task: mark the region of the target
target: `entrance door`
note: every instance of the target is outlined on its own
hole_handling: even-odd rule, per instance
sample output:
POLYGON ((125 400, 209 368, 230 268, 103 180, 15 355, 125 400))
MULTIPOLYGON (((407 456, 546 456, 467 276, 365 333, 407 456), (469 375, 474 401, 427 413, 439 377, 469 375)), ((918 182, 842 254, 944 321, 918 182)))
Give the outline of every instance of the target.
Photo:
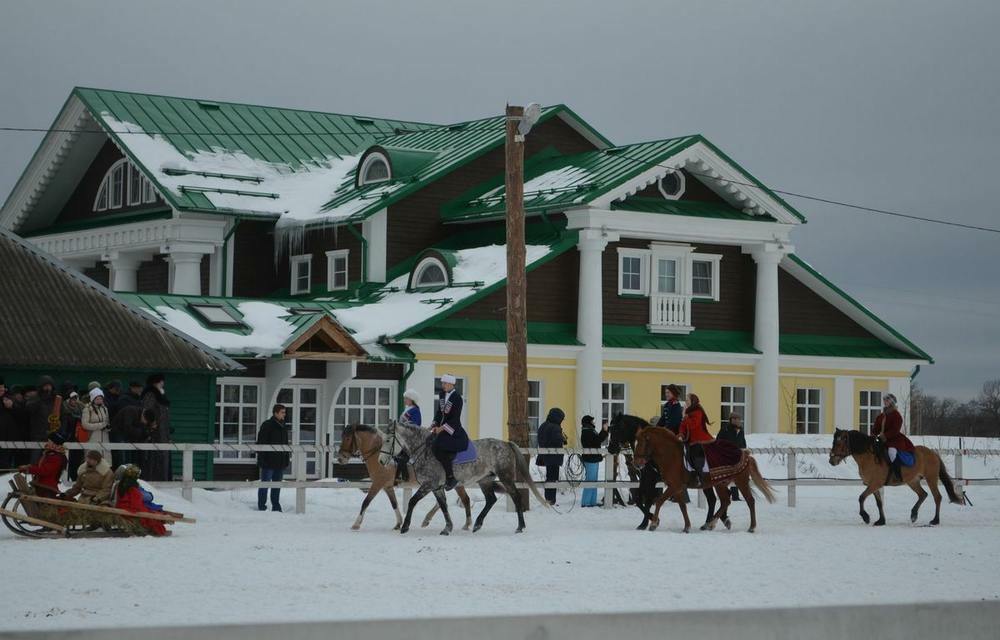
MULTIPOLYGON (((359 380, 347 384, 339 391, 333 408, 332 429, 327 433, 328 444, 335 448, 340 447, 341 437, 345 426, 350 425, 363 424, 385 430, 391 418, 395 418, 395 404, 397 383, 393 381, 359 380)), ((333 477, 333 469, 337 456, 332 453, 329 458, 328 475, 333 477)))
MULTIPOLYGON (((287 420, 291 426, 291 444, 317 444, 318 412, 320 396, 320 385, 304 384, 302 385, 291 385, 280 388, 277 395, 277 403, 285 405, 287 409, 287 420)), ((319 474, 319 459, 316 453, 308 453, 306 459, 306 470, 308 478, 316 478, 319 474)), ((288 471, 294 472, 294 468, 288 471)))

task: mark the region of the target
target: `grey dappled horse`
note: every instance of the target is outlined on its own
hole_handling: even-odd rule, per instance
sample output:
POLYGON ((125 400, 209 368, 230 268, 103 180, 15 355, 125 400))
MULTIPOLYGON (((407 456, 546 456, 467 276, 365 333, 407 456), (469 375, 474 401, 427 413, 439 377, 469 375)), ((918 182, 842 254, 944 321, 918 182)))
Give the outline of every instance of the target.
MULTIPOLYGON (((515 483, 519 481, 528 484, 530 490, 543 505, 549 506, 533 482, 525 456, 516 444, 493 438, 474 440, 478 455, 476 461, 454 465, 455 478, 462 484, 478 483, 485 497, 486 503, 476 519, 473 532, 480 530, 487 514, 497 500, 494 487, 494 480, 501 485, 514 502, 518 518, 518 533, 522 532, 525 526, 521 501, 515 483)), ((414 506, 428 493, 433 493, 446 521, 446 526, 440 533, 447 536, 452 531, 453 525, 448 511, 444 487, 445 475, 443 468, 432 452, 432 437, 429 431, 404 421, 389 424, 390 431, 394 429, 397 437, 404 444, 410 455, 409 464, 420 486, 408 502, 406 515, 400 533, 406 533, 409 529, 414 506)))

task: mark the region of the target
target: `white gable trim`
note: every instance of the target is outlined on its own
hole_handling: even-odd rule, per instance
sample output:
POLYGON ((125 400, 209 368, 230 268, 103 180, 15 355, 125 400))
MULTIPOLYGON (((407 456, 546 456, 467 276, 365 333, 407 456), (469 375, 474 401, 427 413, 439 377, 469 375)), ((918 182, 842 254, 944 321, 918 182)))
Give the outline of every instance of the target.
POLYGON ((787 224, 800 224, 801 220, 784 205, 761 188, 748 185, 752 182, 740 169, 724 159, 703 141, 698 141, 673 155, 614 189, 593 200, 590 205, 595 208, 609 209, 612 203, 626 198, 653 184, 672 169, 687 169, 730 205, 752 215, 769 214, 779 222, 787 224))

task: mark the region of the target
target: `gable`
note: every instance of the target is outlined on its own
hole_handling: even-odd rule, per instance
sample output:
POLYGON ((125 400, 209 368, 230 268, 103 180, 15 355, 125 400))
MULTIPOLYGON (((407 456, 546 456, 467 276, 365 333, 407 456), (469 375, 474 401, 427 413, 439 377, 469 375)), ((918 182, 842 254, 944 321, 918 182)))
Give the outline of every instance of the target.
POLYGON ((874 338, 871 333, 782 268, 779 272, 779 326, 782 334, 808 334, 834 336, 874 338))

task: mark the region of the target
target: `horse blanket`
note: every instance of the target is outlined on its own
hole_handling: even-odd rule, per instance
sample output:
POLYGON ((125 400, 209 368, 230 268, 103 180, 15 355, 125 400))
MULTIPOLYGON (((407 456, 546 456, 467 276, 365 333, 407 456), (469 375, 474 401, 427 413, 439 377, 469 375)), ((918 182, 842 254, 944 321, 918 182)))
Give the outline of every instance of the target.
POLYGON ((478 459, 478 452, 473 440, 469 439, 468 442, 468 446, 464 451, 458 452, 453 462, 455 464, 460 464, 474 462, 478 459))
POLYGON ((710 478, 713 483, 721 481, 734 477, 743 471, 749 463, 750 456, 746 450, 741 449, 735 444, 729 441, 721 440, 703 445, 706 460, 709 466, 710 478))

